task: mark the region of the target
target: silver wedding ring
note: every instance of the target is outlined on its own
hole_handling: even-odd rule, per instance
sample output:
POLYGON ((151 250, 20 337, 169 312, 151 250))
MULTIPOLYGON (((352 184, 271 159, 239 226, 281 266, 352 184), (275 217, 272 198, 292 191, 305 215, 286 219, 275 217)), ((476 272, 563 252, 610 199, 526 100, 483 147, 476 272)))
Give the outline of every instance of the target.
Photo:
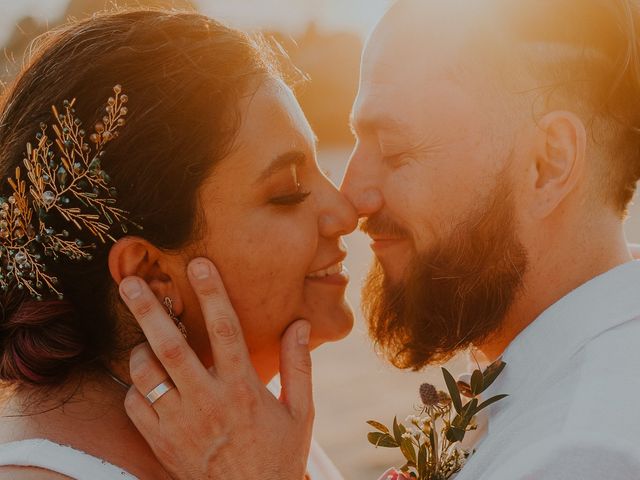
POLYGON ((154 403, 166 393, 176 387, 171 380, 167 380, 160 383, 147 394, 145 396, 150 405, 154 404, 154 403))

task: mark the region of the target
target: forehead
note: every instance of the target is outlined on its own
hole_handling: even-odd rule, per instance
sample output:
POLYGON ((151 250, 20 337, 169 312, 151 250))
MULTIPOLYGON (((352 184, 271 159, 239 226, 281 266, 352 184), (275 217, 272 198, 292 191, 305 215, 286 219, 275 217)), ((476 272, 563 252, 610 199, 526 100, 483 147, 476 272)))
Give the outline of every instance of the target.
POLYGON ((355 124, 388 123, 400 125, 399 129, 412 125, 418 127, 415 121, 443 110, 455 111, 466 102, 472 101, 474 87, 466 84, 465 80, 468 75, 465 65, 441 52, 424 50, 418 59, 405 51, 383 47, 367 50, 364 57, 359 89, 353 111, 353 119, 355 124))
POLYGON ((407 1, 401 2, 382 19, 368 40, 363 55, 359 90, 354 109, 354 121, 392 115, 403 117, 413 121, 426 113, 443 108, 456 108, 457 104, 471 100, 488 92, 483 91, 485 84, 479 76, 477 57, 471 37, 471 25, 476 25, 478 21, 470 12, 473 8, 459 8, 470 4, 461 0, 454 0, 450 3, 438 1, 407 1))
POLYGON ((254 90, 242 100, 240 109, 242 121, 238 134, 237 141, 239 148, 252 148, 267 144, 273 148, 288 148, 313 146, 315 142, 315 136, 291 89, 278 79, 269 78, 265 80, 254 90))

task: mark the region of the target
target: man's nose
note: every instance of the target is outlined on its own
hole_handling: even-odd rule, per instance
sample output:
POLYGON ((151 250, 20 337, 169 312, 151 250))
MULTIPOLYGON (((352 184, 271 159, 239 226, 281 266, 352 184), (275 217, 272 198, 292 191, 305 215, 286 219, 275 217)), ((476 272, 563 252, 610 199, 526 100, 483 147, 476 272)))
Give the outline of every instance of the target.
POLYGON ((367 169, 366 163, 355 151, 350 160, 341 185, 340 190, 343 194, 354 207, 359 218, 369 216, 380 210, 383 206, 384 202, 380 184, 375 173, 374 169, 367 169))

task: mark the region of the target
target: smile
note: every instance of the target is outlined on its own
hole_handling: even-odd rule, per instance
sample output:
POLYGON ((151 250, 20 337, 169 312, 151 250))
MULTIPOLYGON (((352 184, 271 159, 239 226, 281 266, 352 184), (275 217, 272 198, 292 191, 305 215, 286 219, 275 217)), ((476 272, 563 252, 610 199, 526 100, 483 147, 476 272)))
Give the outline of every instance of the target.
POLYGON ((348 272, 341 261, 332 265, 327 268, 310 273, 306 277, 307 280, 340 285, 345 285, 349 280, 348 272))
POLYGON ((307 278, 323 278, 327 276, 338 274, 342 272, 344 267, 341 261, 325 269, 314 272, 307 275, 307 278))

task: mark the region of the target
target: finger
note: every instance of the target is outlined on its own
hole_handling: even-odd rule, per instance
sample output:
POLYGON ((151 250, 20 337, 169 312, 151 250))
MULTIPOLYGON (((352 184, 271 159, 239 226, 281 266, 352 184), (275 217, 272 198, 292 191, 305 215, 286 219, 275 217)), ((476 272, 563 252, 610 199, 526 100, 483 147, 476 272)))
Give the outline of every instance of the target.
POLYGON ((154 353, 178 388, 185 393, 191 385, 198 385, 208 375, 206 370, 189 346, 177 327, 171 319, 148 286, 142 279, 135 277, 129 277, 122 280, 119 287, 121 296, 135 317, 143 331, 154 353))
POLYGON ((280 369, 283 394, 282 398, 294 418, 309 421, 313 421, 314 411, 312 384, 312 366, 309 346, 310 324, 304 320, 300 320, 289 326, 282 337, 280 359, 280 369))
POLYGON ((244 340, 240 324, 231 304, 220 276, 213 264, 205 258, 199 258, 191 261, 188 268, 190 281, 199 300, 207 328, 212 349, 215 371, 220 378, 232 381, 239 378, 247 378, 256 379, 257 375, 251 363, 247 347, 244 340))
POLYGON ((159 418, 156 411, 152 408, 144 397, 140 393, 135 386, 129 387, 129 389, 125 397, 124 404, 126 412, 129 417, 136 427, 144 436, 146 432, 153 432, 157 430, 159 421, 159 418))
MULTIPOLYGON (((130 374, 132 382, 148 402, 146 395, 163 383, 167 381, 171 383, 169 375, 155 356, 150 346, 146 342, 137 346, 132 350, 130 358, 130 374)), ((152 404, 153 409, 160 414, 164 411, 175 409, 180 403, 180 393, 175 387, 165 393, 152 404)))

